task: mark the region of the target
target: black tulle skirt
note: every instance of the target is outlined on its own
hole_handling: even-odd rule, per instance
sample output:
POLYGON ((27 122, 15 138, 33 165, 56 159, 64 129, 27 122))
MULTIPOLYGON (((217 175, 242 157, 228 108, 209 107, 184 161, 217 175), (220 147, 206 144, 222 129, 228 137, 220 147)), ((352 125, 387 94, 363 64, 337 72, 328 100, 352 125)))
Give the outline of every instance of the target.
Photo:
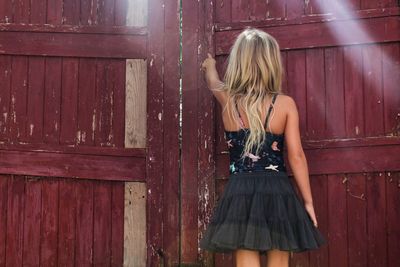
POLYGON ((290 179, 285 172, 278 172, 254 172, 231 174, 223 192, 214 209, 212 216, 205 232, 200 241, 200 248, 208 251, 222 253, 229 253, 239 248, 243 249, 258 250, 261 254, 271 249, 277 249, 286 251, 299 252, 315 249, 328 242, 316 226, 314 226, 311 219, 294 189, 290 179))

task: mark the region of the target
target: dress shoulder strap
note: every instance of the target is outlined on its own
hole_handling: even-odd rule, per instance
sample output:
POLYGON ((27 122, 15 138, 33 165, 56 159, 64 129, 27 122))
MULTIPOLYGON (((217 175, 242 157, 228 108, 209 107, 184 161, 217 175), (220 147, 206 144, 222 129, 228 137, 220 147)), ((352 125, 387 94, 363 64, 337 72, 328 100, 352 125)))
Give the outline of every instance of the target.
POLYGON ((265 125, 264 123, 264 128, 268 127, 267 126, 270 114, 273 107, 273 105, 275 102, 276 98, 278 94, 277 93, 273 95, 272 102, 269 107, 267 117, 266 115, 265 125))

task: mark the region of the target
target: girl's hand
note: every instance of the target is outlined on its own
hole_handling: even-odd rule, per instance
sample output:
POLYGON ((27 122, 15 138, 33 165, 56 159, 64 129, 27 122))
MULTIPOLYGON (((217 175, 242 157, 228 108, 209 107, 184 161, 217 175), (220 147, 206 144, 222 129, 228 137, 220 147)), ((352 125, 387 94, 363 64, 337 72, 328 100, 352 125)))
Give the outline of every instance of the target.
POLYGON ((319 227, 318 226, 315 213, 314 209, 313 204, 305 204, 305 208, 307 212, 311 218, 311 220, 312 220, 315 227, 319 227))
POLYGON ((208 57, 204 60, 202 64, 202 68, 207 69, 212 66, 216 67, 215 66, 216 62, 214 58, 212 57, 210 53, 206 53, 208 54, 208 57))

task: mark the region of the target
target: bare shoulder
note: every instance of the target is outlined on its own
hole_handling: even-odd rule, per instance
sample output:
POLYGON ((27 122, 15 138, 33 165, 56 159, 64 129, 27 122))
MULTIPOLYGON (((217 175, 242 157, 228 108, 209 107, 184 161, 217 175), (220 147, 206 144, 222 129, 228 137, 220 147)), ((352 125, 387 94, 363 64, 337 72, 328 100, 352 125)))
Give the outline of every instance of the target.
POLYGON ((276 102, 280 101, 279 102, 278 105, 282 108, 287 112, 292 112, 297 110, 296 104, 294 99, 290 96, 285 94, 279 94, 279 95, 276 102))

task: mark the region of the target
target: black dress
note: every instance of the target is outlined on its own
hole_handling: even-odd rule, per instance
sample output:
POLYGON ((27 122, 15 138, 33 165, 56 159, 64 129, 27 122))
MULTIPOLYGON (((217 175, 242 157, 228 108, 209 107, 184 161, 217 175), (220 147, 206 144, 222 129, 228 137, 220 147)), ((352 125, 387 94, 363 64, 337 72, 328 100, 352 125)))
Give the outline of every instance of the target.
MULTIPOLYGON (((228 253, 240 248, 244 249, 257 250, 262 254, 271 249, 276 249, 295 252, 301 252, 307 250, 316 249, 327 242, 317 227, 313 225, 312 221, 295 191, 286 172, 283 156, 284 134, 276 134, 266 131, 266 139, 262 146, 261 152, 257 155, 250 153, 244 159, 240 159, 248 132, 245 127, 238 131, 224 131, 230 154, 230 176, 221 197, 214 208, 213 216, 200 242, 200 248, 211 252, 228 253)), ((268 112, 265 125, 267 125, 271 110, 277 94, 275 94, 268 112)))

